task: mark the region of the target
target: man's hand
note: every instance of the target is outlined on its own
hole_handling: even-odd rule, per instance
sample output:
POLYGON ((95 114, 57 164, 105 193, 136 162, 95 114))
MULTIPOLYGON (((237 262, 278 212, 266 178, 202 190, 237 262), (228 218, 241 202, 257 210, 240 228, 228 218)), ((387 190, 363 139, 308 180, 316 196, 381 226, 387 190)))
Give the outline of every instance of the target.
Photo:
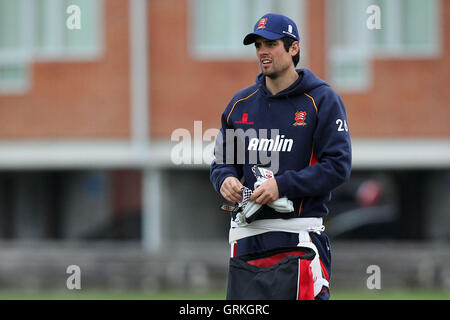
POLYGON ((228 201, 233 202, 238 202, 242 201, 242 191, 241 189, 243 186, 239 180, 236 178, 231 176, 226 178, 225 178, 220 189, 220 192, 223 197, 228 201))
POLYGON ((254 200, 256 203, 261 204, 267 204, 272 202, 278 199, 279 197, 279 193, 277 184, 276 179, 273 178, 266 181, 256 188, 250 198, 250 200, 254 200))

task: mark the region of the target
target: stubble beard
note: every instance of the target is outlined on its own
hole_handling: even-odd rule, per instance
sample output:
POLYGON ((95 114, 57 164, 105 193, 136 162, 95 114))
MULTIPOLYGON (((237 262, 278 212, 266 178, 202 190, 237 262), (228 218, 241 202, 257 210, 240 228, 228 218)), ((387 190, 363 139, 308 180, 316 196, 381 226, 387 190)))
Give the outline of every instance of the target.
POLYGON ((264 70, 263 66, 261 65, 260 64, 260 69, 262 74, 272 80, 274 80, 280 77, 288 68, 288 67, 277 66, 273 66, 268 70, 264 70))
POLYGON ((262 71, 263 75, 273 80, 279 77, 279 73, 275 71, 262 71))
POLYGON ((274 66, 272 61, 272 66, 270 69, 266 70, 264 69, 263 65, 260 65, 260 69, 262 74, 267 77, 273 80, 279 77, 279 71, 274 66))

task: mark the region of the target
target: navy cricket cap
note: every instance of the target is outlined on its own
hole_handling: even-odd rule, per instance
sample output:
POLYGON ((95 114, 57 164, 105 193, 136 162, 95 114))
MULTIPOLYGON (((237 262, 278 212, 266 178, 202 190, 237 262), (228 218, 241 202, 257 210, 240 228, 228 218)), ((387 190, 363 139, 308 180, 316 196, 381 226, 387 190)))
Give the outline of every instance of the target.
POLYGON ((255 42, 256 37, 259 36, 269 40, 275 40, 280 39, 287 36, 292 38, 298 41, 300 40, 296 24, 293 20, 283 15, 279 14, 268 13, 258 20, 254 27, 254 32, 247 34, 243 41, 243 45, 248 45, 255 42))

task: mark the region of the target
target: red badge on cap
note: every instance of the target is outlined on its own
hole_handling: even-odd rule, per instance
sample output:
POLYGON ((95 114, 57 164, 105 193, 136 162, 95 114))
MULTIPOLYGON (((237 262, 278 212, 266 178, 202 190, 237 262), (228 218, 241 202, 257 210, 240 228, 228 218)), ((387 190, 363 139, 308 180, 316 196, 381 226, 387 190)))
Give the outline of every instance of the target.
POLYGON ((267 18, 261 18, 258 23, 257 31, 259 29, 265 28, 265 26, 267 22, 267 18))

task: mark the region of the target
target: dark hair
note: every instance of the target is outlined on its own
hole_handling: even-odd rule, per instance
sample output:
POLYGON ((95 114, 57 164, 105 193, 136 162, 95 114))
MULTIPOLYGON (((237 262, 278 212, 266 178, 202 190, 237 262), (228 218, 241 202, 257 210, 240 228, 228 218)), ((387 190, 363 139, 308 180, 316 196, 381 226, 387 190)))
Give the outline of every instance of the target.
MULTIPOLYGON (((293 42, 298 41, 290 37, 283 37, 282 39, 284 46, 285 49, 288 53, 289 49, 293 43, 293 42)), ((300 49, 297 54, 294 56, 292 58, 294 65, 294 66, 298 66, 297 65, 300 59, 300 49)))

